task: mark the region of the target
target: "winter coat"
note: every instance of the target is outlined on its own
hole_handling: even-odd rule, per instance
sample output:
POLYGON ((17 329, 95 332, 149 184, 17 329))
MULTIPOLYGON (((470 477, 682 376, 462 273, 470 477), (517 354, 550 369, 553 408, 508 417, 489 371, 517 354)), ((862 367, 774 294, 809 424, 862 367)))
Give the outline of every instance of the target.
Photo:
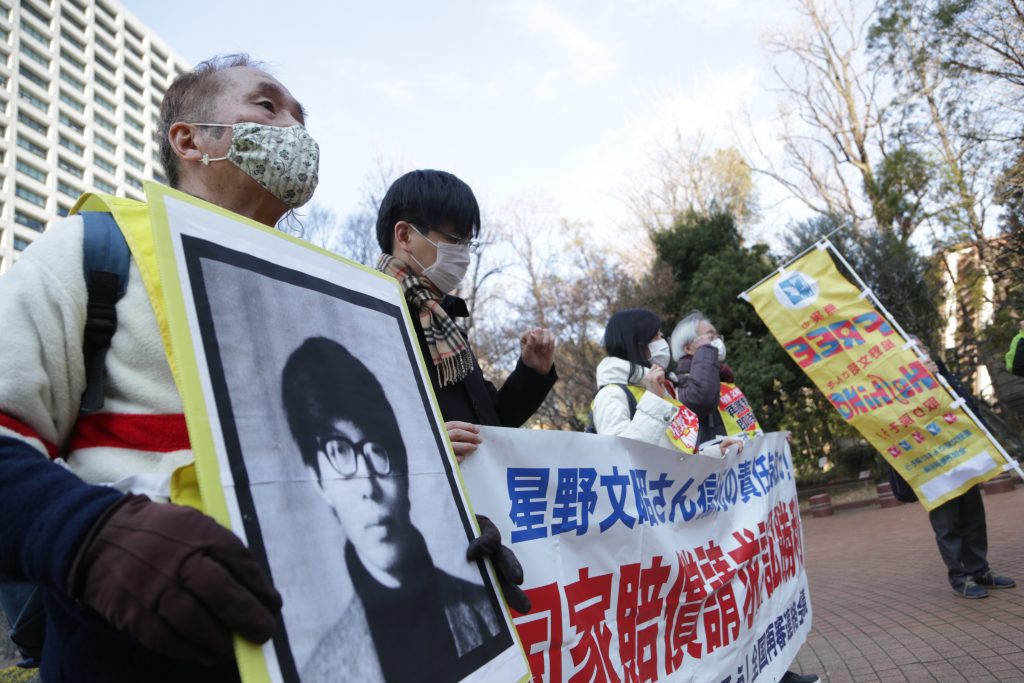
MULTIPOLYGON (((541 405, 557 379, 557 374, 554 365, 546 375, 542 375, 525 365, 520 358, 515 368, 499 389, 485 379, 474 355, 474 367, 471 373, 461 382, 441 388, 436 367, 430 360, 430 353, 417 316, 413 315, 414 325, 430 379, 443 417, 445 421, 462 421, 480 425, 512 427, 518 427, 525 423, 541 405)), ((445 296, 441 304, 451 318, 468 317, 468 312, 465 302, 457 297, 445 296)))
POLYGON ((698 443, 704 443, 715 438, 725 436, 727 431, 719 411, 721 388, 721 382, 734 382, 732 368, 718 360, 717 349, 709 344, 696 349, 695 354, 683 356, 678 362, 676 369, 677 399, 697 414, 700 426, 698 443))

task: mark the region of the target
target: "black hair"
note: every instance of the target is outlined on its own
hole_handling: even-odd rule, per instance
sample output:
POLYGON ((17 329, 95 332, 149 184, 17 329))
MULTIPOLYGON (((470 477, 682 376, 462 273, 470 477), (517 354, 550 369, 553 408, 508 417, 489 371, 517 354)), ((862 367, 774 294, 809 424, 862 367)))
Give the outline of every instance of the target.
POLYGON ((443 230, 464 239, 475 238, 480 232, 480 209, 470 186, 451 173, 435 170, 416 170, 402 175, 391 185, 380 204, 376 226, 378 243, 383 253, 393 253, 394 226, 400 221, 412 223, 422 230, 435 229, 443 230))
POLYGON ((604 345, 607 355, 630 362, 630 376, 632 376, 637 366, 650 367, 650 361, 643 352, 661 328, 662 323, 657 315, 646 309, 635 308, 622 310, 613 314, 608 321, 604 335, 604 345))
POLYGON ((310 337, 291 353, 282 372, 282 401, 291 433, 307 466, 313 468, 319 480, 321 475, 318 459, 316 438, 330 432, 333 423, 338 420, 350 420, 370 437, 382 443, 390 456, 392 473, 407 473, 407 456, 396 417, 380 383, 364 364, 338 342, 322 337, 310 337))

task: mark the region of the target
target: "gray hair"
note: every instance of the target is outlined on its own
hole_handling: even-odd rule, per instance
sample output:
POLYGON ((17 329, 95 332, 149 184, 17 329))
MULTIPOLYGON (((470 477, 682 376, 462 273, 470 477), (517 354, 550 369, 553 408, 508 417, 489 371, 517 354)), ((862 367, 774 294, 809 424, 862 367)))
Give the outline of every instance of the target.
POLYGON ((677 323, 671 335, 670 346, 672 357, 677 360, 681 359, 685 354, 684 348, 695 340, 698 335, 697 331, 701 322, 708 322, 710 325, 710 321, 704 314, 697 310, 693 310, 677 323))

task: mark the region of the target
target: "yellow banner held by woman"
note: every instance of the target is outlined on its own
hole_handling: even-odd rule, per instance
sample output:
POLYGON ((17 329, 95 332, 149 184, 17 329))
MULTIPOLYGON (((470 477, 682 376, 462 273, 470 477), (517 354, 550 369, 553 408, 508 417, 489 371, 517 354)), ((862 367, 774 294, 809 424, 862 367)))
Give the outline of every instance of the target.
POLYGON ((825 245, 816 248, 747 292, 746 297, 775 337, 845 419, 861 433, 914 488, 924 506, 930 510, 1002 472, 1004 463, 999 447, 961 406, 963 402, 932 375, 885 316, 870 302, 867 293, 852 285, 837 269, 825 245))

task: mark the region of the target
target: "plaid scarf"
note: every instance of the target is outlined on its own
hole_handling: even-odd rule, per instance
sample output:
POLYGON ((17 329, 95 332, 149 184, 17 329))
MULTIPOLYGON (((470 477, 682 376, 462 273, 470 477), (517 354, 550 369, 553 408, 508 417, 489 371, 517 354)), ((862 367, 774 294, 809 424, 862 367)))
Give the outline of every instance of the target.
POLYGON ((423 280, 413 273, 403 261, 388 254, 383 254, 378 258, 377 269, 394 278, 401 284, 408 304, 413 314, 418 316, 433 363, 437 369, 441 387, 462 382, 474 369, 473 355, 463 334, 440 304, 442 296, 428 280, 423 280))

